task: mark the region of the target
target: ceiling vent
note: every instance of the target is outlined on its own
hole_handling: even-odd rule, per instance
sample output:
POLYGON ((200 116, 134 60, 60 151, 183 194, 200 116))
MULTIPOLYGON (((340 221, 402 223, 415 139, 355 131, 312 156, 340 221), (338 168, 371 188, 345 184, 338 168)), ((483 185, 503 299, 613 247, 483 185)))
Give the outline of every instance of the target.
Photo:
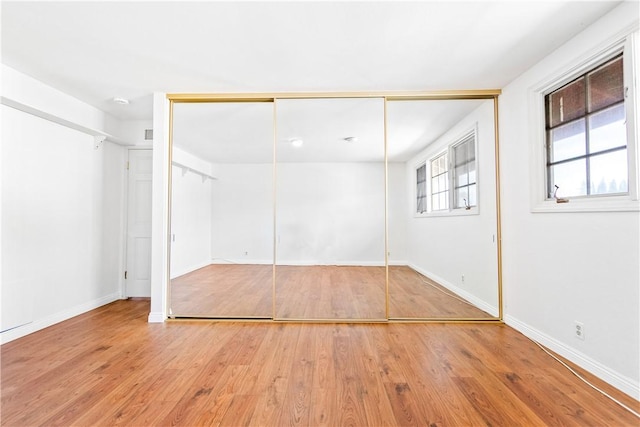
POLYGON ((145 140, 153 140, 153 129, 145 129, 145 140))

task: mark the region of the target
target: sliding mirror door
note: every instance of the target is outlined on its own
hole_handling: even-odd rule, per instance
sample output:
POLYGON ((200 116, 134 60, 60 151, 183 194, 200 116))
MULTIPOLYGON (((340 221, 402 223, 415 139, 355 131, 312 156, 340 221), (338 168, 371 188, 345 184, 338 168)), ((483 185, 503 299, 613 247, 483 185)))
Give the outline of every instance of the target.
POLYGON ((499 303, 495 149, 496 139, 493 98, 469 100, 390 100, 387 104, 388 205, 389 273, 389 317, 399 319, 491 319, 499 316, 499 303))
POLYGON ((173 102, 170 267, 170 316, 183 317, 272 318, 273 308, 273 102, 231 102, 185 103, 173 102))
POLYGON ((275 317, 279 319, 306 319, 310 320, 353 319, 386 320, 385 213, 384 101, 380 98, 331 98, 327 99, 277 99, 276 104, 277 117, 276 160, 276 220, 275 317))

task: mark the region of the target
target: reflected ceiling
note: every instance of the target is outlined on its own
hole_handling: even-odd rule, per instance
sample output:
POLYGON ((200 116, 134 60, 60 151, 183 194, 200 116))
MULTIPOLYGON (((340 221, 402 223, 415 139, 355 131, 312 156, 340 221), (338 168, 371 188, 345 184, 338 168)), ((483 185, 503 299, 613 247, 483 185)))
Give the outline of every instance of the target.
MULTIPOLYGON (((361 162, 384 161, 383 149, 384 139, 384 115, 382 98, 348 98, 344 99, 286 99, 277 101, 277 154, 279 162, 361 162), (291 139, 299 139, 303 141, 302 147, 292 147, 291 139), (354 142, 345 141, 350 137, 356 137, 354 142)), ((256 103, 243 102, 231 103, 216 102, 212 103, 174 103, 174 145, 211 163, 271 163, 273 158, 273 103, 262 102, 256 103)), ((390 162, 404 162, 452 127, 486 100, 435 100, 431 101, 388 101, 388 154, 390 162)))

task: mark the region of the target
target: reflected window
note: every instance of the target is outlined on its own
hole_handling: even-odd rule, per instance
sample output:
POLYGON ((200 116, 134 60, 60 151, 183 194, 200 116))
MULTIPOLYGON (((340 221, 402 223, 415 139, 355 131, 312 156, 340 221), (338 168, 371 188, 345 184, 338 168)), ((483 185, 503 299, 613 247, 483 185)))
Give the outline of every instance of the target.
POLYGON ((449 209, 449 171, 448 152, 444 152, 430 161, 431 179, 431 211, 440 211, 449 209))
POLYGON ((424 163, 416 169, 416 213, 421 214, 427 212, 427 178, 426 163, 424 163))
MULTIPOLYGON (((474 128, 459 139, 448 145, 445 151, 430 159, 428 163, 429 169, 428 174, 430 178, 427 199, 429 201, 428 212, 448 212, 458 209, 468 210, 478 205, 477 174, 476 130, 474 128)), ((423 166, 419 166, 416 171, 417 185, 416 197, 417 201, 417 214, 426 212, 420 210, 420 197, 421 193, 420 174, 423 166)))
POLYGON ((477 184, 476 179, 477 175, 476 170, 475 132, 474 132, 463 138, 461 142, 453 146, 452 152, 454 168, 453 174, 454 184, 454 208, 458 209, 461 208, 468 209, 473 206, 477 206, 477 184))
POLYGON ((547 175, 547 197, 552 198, 556 193, 562 197, 593 196, 607 194, 628 194, 628 180, 627 135, 624 100, 623 56, 621 54, 599 65, 545 96, 546 119, 547 175))

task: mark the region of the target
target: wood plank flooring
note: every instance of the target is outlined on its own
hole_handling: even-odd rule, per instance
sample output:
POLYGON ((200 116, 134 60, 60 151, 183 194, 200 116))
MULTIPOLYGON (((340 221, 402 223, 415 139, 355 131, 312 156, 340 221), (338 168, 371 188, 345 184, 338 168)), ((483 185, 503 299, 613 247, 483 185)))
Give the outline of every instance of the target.
POLYGON ((272 297, 273 265, 239 264, 213 264, 172 279, 171 284, 171 309, 174 314, 189 317, 211 316, 224 317, 272 317, 273 309, 272 297))
MULTIPOLYGON (((588 387, 525 337, 503 324, 318 324, 185 321, 147 324, 149 301, 130 300, 116 302, 1 346, 1 425, 6 426, 167 426, 171 425, 268 426, 570 426, 638 426, 640 420, 588 387)), ((587 374, 602 388, 639 411, 640 403, 587 374)))
MULTIPOLYGON (((464 318, 489 318, 494 317, 462 298, 458 296, 432 279, 425 276, 406 266, 389 266, 389 284, 390 318, 435 318, 439 319, 464 318)), ((493 284, 487 286, 493 286, 497 295, 497 282, 493 284)))
POLYGON ((385 290, 385 279, 386 275, 384 267, 364 266, 276 266, 276 318, 285 319, 289 318, 298 319, 386 319, 385 290))
MULTIPOLYGON (((275 317, 279 319, 386 319, 385 286, 385 267, 359 266, 276 266, 276 308, 275 317)), ((273 316, 273 271, 271 265, 216 264, 202 268, 172 280, 171 295, 171 308, 173 314, 186 317, 264 317, 269 318, 273 316)), ((406 266, 389 266, 390 317, 408 318, 488 318, 492 316, 455 295, 432 280, 425 277, 406 266)))

